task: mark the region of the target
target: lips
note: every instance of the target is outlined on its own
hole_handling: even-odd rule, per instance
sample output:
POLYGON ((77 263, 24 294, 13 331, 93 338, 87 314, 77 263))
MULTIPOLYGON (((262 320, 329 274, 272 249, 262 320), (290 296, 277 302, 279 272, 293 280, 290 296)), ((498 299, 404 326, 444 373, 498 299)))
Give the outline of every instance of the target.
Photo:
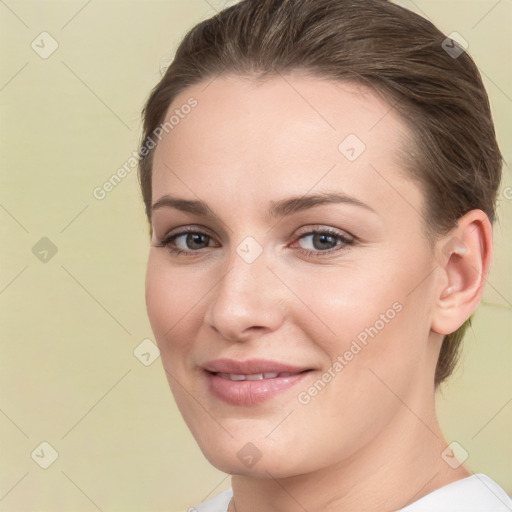
POLYGON ((217 359, 203 365, 208 384, 209 391, 217 398, 231 405, 246 406, 254 406, 268 400, 298 384, 312 369, 305 367, 296 366, 268 360, 258 359, 239 361, 228 359, 217 359))

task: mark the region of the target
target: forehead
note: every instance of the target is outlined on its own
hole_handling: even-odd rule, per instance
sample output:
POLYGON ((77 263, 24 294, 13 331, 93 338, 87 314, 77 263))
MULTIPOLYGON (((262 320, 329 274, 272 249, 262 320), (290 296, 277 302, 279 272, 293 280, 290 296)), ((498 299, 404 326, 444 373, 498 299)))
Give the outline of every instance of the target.
MULTIPOLYGON (((174 114, 179 120, 168 133, 164 134, 155 151, 153 178, 153 200, 171 190, 191 198, 193 194, 212 195, 213 202, 236 196, 247 206, 250 197, 305 193, 313 187, 317 190, 339 190, 367 196, 384 174, 390 179, 396 179, 404 172, 399 155, 406 145, 407 129, 392 107, 372 90, 352 83, 337 82, 295 74, 271 77, 265 81, 233 76, 225 76, 187 88, 173 102, 166 114, 166 121, 174 114), (193 109, 183 108, 192 98, 198 103, 193 109)), ((411 187, 413 183, 400 183, 398 187, 411 187)), ((384 192, 383 181, 378 187, 384 192)))

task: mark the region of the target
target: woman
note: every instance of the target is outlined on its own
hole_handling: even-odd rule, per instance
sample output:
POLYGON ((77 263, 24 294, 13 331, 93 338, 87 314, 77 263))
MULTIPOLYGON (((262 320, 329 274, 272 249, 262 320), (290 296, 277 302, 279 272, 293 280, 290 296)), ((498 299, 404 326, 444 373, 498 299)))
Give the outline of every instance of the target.
POLYGON ((486 94, 474 63, 461 47, 420 16, 383 0, 246 0, 197 25, 185 36, 172 63, 146 103, 140 180, 152 238, 147 270, 146 298, 148 313, 170 386, 183 417, 207 459, 217 468, 232 475, 232 488, 194 509, 209 512, 296 511, 512 511, 512 503, 502 488, 485 475, 473 475, 457 461, 440 430, 435 413, 435 389, 451 373, 467 322, 481 299, 492 256, 492 225, 502 165, 486 94))

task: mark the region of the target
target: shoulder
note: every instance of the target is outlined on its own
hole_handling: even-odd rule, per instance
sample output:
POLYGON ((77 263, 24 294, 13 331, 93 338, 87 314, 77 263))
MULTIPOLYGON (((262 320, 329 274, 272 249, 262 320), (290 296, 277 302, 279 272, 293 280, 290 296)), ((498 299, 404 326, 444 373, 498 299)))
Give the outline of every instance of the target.
POLYGON ((233 495, 232 489, 228 489, 209 500, 189 509, 187 512, 227 512, 228 506, 231 499, 233 495))
POLYGON ((512 511, 512 500, 502 488, 493 480, 486 475, 482 474, 476 474, 445 486, 423 497, 397 512, 439 512, 449 510, 452 512, 508 512, 512 511))

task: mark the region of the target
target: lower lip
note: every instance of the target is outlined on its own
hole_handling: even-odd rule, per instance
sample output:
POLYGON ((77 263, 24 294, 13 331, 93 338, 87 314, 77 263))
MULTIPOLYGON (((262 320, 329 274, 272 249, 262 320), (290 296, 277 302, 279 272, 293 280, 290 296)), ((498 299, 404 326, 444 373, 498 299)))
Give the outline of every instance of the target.
POLYGON ((234 381, 221 377, 210 372, 206 372, 209 388, 212 394, 221 400, 231 405, 246 406, 251 406, 260 404, 291 388, 299 383, 311 372, 309 371, 288 376, 269 379, 234 381))

